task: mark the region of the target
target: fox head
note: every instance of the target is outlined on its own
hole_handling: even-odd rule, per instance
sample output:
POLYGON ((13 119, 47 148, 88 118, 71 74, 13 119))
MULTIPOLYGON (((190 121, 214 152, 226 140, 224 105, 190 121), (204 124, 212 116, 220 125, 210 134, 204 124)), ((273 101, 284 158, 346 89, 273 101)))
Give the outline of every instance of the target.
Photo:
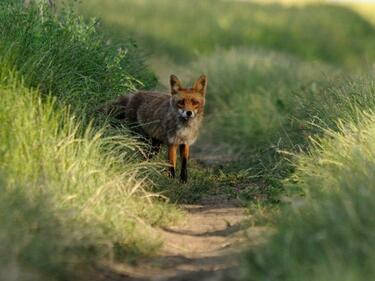
POLYGON ((170 75, 171 99, 171 104, 176 110, 180 118, 187 120, 195 118, 198 115, 203 112, 205 101, 205 97, 207 86, 207 78, 205 75, 201 75, 199 79, 194 83, 193 87, 189 88, 183 88, 179 79, 174 75, 170 75))

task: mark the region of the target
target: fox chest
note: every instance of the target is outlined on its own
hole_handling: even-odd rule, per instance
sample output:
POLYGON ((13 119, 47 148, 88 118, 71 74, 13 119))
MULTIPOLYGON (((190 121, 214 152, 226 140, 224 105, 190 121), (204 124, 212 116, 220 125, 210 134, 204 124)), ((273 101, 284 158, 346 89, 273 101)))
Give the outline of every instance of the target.
POLYGON ((198 129, 194 127, 181 126, 177 126, 174 131, 169 131, 168 138, 168 143, 173 144, 186 144, 191 145, 196 141, 198 133, 198 129))

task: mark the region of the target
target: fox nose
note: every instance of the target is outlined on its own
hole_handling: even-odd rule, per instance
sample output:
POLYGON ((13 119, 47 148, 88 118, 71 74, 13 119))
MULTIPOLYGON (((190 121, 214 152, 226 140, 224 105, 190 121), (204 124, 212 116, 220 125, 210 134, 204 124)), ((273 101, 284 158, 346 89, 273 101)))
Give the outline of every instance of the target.
POLYGON ((190 117, 192 116, 192 111, 187 111, 186 114, 189 118, 190 117))

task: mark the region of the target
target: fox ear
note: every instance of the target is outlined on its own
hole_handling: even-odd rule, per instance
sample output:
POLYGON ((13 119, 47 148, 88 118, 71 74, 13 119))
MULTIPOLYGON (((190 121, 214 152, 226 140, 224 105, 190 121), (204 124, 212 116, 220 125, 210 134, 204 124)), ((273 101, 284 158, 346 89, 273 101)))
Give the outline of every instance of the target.
POLYGON ((173 95, 178 93, 178 92, 181 88, 181 83, 179 79, 178 80, 177 76, 172 74, 170 77, 170 81, 171 93, 173 95))
POLYGON ((204 96, 206 94, 207 84, 207 76, 203 74, 202 74, 198 80, 195 83, 193 87, 196 91, 200 93, 204 96))

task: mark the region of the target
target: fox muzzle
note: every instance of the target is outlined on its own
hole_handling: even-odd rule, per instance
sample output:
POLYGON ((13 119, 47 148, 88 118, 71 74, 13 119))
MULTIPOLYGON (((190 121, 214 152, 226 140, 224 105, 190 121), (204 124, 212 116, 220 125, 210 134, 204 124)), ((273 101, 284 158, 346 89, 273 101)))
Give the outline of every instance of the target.
POLYGON ((194 118, 196 115, 196 113, 197 112, 188 110, 186 111, 182 109, 178 109, 179 118, 180 117, 186 119, 194 118))

